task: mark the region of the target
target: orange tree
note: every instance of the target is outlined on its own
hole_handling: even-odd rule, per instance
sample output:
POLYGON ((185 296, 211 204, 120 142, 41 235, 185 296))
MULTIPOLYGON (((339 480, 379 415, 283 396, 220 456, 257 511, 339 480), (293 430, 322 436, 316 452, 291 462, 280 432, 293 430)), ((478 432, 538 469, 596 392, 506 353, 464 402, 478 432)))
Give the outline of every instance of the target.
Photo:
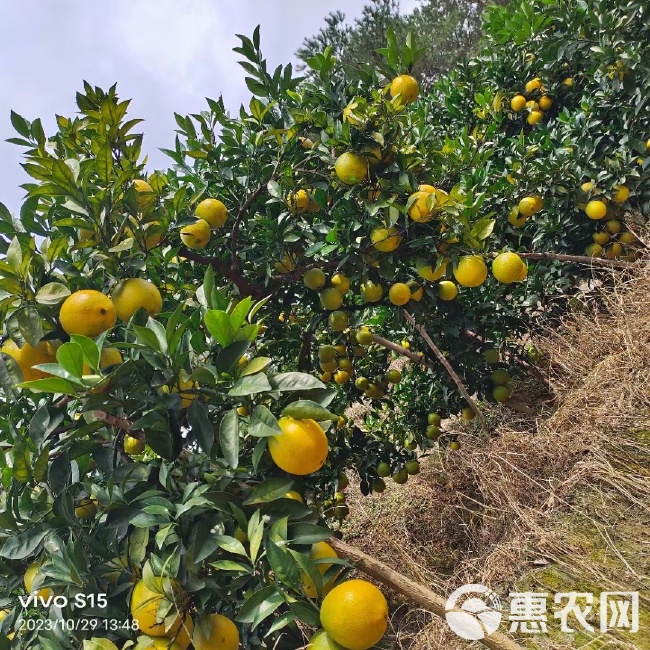
POLYGON ((58 132, 46 138, 40 123, 12 114, 18 144, 26 147, 27 199, 17 220, 0 208, 0 313, 5 339, 0 357, 2 472, 0 499, 2 648, 12 632, 19 647, 100 647, 127 642, 146 647, 205 647, 212 634, 223 634, 230 647, 301 647, 305 631, 324 626, 313 647, 333 639, 352 648, 370 648, 384 632, 387 610, 381 593, 343 577, 341 561, 326 543, 330 524, 345 517, 346 468, 359 472, 362 492, 383 491, 388 475, 400 484, 419 471, 417 456, 458 442, 441 428, 443 418, 461 411, 468 420, 478 410, 473 396, 508 402, 521 333, 589 276, 589 264, 629 264, 638 252, 634 226, 648 211, 648 8, 642 3, 595 3, 589 12, 567 2, 547 16, 538 4, 526 2, 486 13, 486 52, 437 83, 429 97, 418 97, 418 83, 406 73, 419 54, 411 39, 402 47, 389 32, 382 65, 341 69, 327 50, 310 60, 313 81, 296 79, 289 65, 269 72, 260 52, 258 31, 238 48, 253 99, 233 118, 218 100, 208 100, 207 112, 177 117, 178 131, 171 169, 146 175, 139 136, 115 90, 86 87, 77 95, 78 117, 57 117, 58 132), (343 621, 341 602, 349 597, 356 603, 343 621), (349 420, 342 414, 355 403, 363 407, 349 420), (27 591, 42 600, 24 600, 27 591))

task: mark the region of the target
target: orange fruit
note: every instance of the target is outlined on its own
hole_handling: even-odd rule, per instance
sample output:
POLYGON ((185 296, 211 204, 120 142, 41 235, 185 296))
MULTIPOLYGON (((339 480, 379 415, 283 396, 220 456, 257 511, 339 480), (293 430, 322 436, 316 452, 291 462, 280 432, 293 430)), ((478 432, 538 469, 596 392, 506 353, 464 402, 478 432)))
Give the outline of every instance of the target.
POLYGON ((394 283, 389 290, 388 296, 391 303, 397 306, 405 305, 411 299, 411 292, 407 284, 403 283, 394 283))
POLYGON ((206 198, 199 203, 195 210, 195 216, 199 219, 203 219, 209 224, 211 228, 219 228, 223 226, 227 220, 228 216, 228 210, 223 202, 214 198, 206 198))
POLYGON ((390 93, 392 98, 396 98, 399 94, 399 102, 403 105, 409 104, 417 99, 419 92, 419 86, 417 80, 411 76, 404 74, 393 79, 390 86, 390 93))
POLYGON ((454 277, 460 285, 468 287, 476 287, 481 285, 487 277, 487 268, 482 257, 478 255, 466 255, 458 259, 458 264, 453 270, 454 277))
POLYGON ((0 348, 0 352, 6 354, 14 359, 20 368, 23 376, 23 381, 30 381, 39 379, 49 376, 42 371, 33 368, 34 366, 47 363, 56 363, 56 351, 52 343, 44 341, 40 341, 35 347, 26 342, 21 349, 17 345, 13 340, 9 340, 0 348))
POLYGON ((271 456, 276 465, 288 473, 298 475, 306 475, 318 471, 326 461, 328 453, 328 440, 321 426, 315 421, 311 419, 297 419, 290 417, 282 417, 277 421, 282 433, 269 438, 268 445, 271 456))
POLYGON ((392 252, 398 248, 402 240, 401 234, 399 235, 394 227, 387 228, 383 227, 376 227, 371 231, 370 236, 371 241, 376 249, 382 252, 392 252))
POLYGON ((379 642, 386 632, 388 621, 388 604, 382 592, 374 585, 364 580, 357 579, 344 582, 332 589, 322 602, 320 615, 321 624, 329 636, 349 650, 367 650, 379 642))
POLYGON ((195 650, 238 650, 239 646, 239 632, 232 620, 223 615, 214 613, 208 617, 207 624, 203 621, 197 622, 192 639, 195 650))
POLYGON ((355 185, 365 180, 368 174, 368 162, 364 156, 351 152, 346 152, 339 156, 335 163, 335 172, 340 181, 348 185, 355 185))
POLYGON ((111 298, 118 318, 124 322, 128 322, 130 319, 139 308, 144 308, 150 316, 155 316, 162 310, 162 297, 157 287, 147 280, 140 278, 132 278, 121 282, 114 290, 111 298))
POLYGON ((68 296, 62 305, 59 314, 59 319, 64 331, 70 335, 76 334, 94 338, 115 326, 117 319, 117 314, 114 304, 107 296, 96 290, 79 290, 68 296))
MULTIPOLYGON (((174 580, 168 581, 161 576, 154 577, 155 590, 150 589, 142 579, 135 584, 131 595, 130 608, 133 620, 138 622, 140 633, 156 637, 172 637, 181 626, 183 618, 180 609, 185 605, 181 602, 180 585, 174 580), (167 630, 164 621, 158 619, 158 610, 163 601, 173 601, 178 613, 167 630)), ((173 608, 167 616, 173 615, 173 608)))
POLYGON ((513 111, 518 112, 522 111, 526 106, 526 98, 522 95, 519 94, 514 96, 511 100, 510 104, 513 111))

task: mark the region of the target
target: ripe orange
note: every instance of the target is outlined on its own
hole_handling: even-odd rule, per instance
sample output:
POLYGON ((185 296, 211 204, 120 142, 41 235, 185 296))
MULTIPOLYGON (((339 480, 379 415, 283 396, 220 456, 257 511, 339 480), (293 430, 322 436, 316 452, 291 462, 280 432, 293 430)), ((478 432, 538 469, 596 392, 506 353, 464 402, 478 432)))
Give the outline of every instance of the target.
POLYGON ((338 178, 344 183, 348 185, 355 185, 365 180, 368 174, 368 163, 365 157, 352 152, 346 152, 339 156, 335 163, 335 171, 338 178))
POLYGON ((330 280, 331 285, 339 291, 343 296, 347 293, 350 287, 350 282, 348 278, 342 273, 336 273, 330 280))
POLYGON ((435 266, 421 259, 416 259, 416 271, 420 277, 428 281, 434 281, 439 279, 445 274, 449 260, 448 258, 443 258, 438 267, 438 262, 437 260, 435 266))
POLYGON ((337 310, 343 303, 343 296, 336 288, 330 287, 321 291, 319 295, 321 303, 324 309, 329 310, 337 310))
POLYGON ((552 98, 546 95, 543 95, 539 100, 539 106, 542 111, 546 111, 550 109, 553 103, 553 102, 552 98))
POLYGON ((630 194, 630 190, 627 186, 623 185, 619 185, 614 188, 616 192, 612 198, 615 203, 624 203, 629 198, 630 194))
POLYGON ((70 335, 76 334, 94 338, 115 326, 117 319, 116 309, 113 303, 107 296, 96 290, 80 290, 73 293, 65 300, 60 309, 59 318, 62 328, 70 335))
POLYGON ((155 316, 162 310, 162 297, 157 287, 147 280, 140 278, 131 278, 120 283, 113 292, 111 299, 115 309, 118 318, 124 322, 128 322, 130 319, 139 308, 144 308, 150 316, 155 316))
POLYGON ((394 283, 389 290, 388 296, 391 303, 397 306, 405 305, 411 299, 411 292, 407 284, 403 283, 394 283))
POLYGON ((536 110, 532 110, 527 117, 527 123, 532 125, 536 124, 542 120, 543 118, 543 112, 536 110))
POLYGON ((308 210, 310 202, 310 197, 306 190, 300 189, 298 192, 289 194, 287 198, 287 204, 291 211, 300 214, 304 213, 308 210))
POLYGON ((415 78, 409 75, 400 75, 392 80, 390 87, 390 93, 392 98, 396 98, 399 94, 399 100, 400 104, 405 105, 410 103, 417 99, 419 92, 419 85, 415 78))
MULTIPOLYGON (((26 569, 23 578, 25 587, 27 594, 31 594, 34 580, 35 582, 36 577, 40 575, 40 570, 41 562, 37 559, 26 569)), ((52 590, 48 587, 43 587, 37 590, 37 596, 46 600, 52 595, 52 590)))
POLYGON ((23 376, 23 381, 30 381, 39 379, 49 376, 42 371, 33 368, 33 366, 48 363, 56 363, 56 351, 51 342, 41 341, 33 347, 27 342, 20 349, 13 340, 9 340, 0 349, 1 352, 6 354, 14 359, 20 368, 23 376))
POLYGON ((428 206, 428 202, 433 193, 425 191, 417 191, 409 197, 409 201, 413 199, 414 201, 409 209, 408 214, 412 220, 421 223, 425 223, 429 221, 433 218, 433 212, 428 206))
POLYGON ((376 227, 371 231, 370 236, 371 241, 376 249, 382 252, 391 252, 398 248, 403 238, 399 235, 394 227, 387 228, 383 227, 376 227))
POLYGON ((438 285, 438 296, 441 300, 448 301, 454 300, 458 294, 458 288, 453 282, 449 281, 441 281, 438 285))
POLYGON ((321 624, 329 636, 349 650, 367 650, 379 642, 386 632, 388 621, 388 604, 382 592, 372 584, 364 580, 355 579, 344 582, 330 591, 323 601, 320 614, 321 624))
POLYGON ((361 285, 360 292, 363 299, 367 302, 376 302, 382 299, 383 293, 383 287, 379 284, 375 284, 372 280, 367 280, 361 285))
POLYGON ((453 270, 454 277, 460 285, 470 287, 476 287, 481 285, 487 277, 487 268, 482 257, 478 255, 466 255, 458 259, 458 264, 453 270))
POLYGON ((519 94, 514 96, 511 100, 510 104, 513 111, 518 112, 522 111, 526 106, 526 98, 522 95, 519 94))
POLYGON ((326 461, 328 453, 328 440, 321 426, 315 421, 311 419, 300 420, 289 417, 282 417, 278 421, 282 433, 269 438, 268 447, 272 458, 276 465, 288 473, 299 475, 306 475, 318 471, 326 461))
POLYGON ((274 262, 274 267, 279 273, 284 274, 289 273, 295 270, 296 266, 297 255, 293 253, 285 253, 283 257, 282 261, 278 261, 274 262))
POLYGON ((124 438, 123 444, 124 452, 132 456, 141 454, 145 448, 145 442, 137 438, 131 436, 127 434, 124 438))
POLYGON ((211 237, 211 226, 206 220, 201 218, 196 220, 194 223, 184 226, 180 232, 180 236, 182 243, 190 249, 201 250, 207 246, 211 237))
POLYGON ((211 228, 219 228, 223 226, 227 220, 228 216, 228 210, 223 202, 214 198, 206 198, 197 205, 195 212, 196 219, 203 219, 209 224, 211 228))
POLYGON ((507 284, 520 281, 523 275, 526 271, 526 266, 520 256, 515 253, 509 252, 498 254, 492 263, 492 271, 494 276, 499 282, 507 284))
POLYGON ((180 610, 184 605, 179 584, 174 580, 170 581, 159 576, 154 577, 155 590, 150 589, 143 580, 139 580, 135 585, 131 595, 130 608, 133 620, 138 622, 140 633, 156 637, 166 636, 171 637, 178 631, 182 622, 182 615, 180 610), (169 629, 165 631, 165 622, 158 619, 158 610, 163 601, 173 601, 178 612, 169 629), (165 591, 171 587, 171 593, 165 591))
POLYGON ((525 91, 528 95, 542 87, 542 83, 540 78, 536 78, 529 81, 525 84, 525 91))
POLYGON ((593 220, 599 220, 605 217, 607 213, 607 207, 605 203, 601 200, 593 200, 588 202, 585 208, 585 211, 588 217, 593 220))
POLYGON ((523 217, 527 218, 540 211, 543 206, 543 198, 536 196, 526 196, 520 200, 518 206, 519 214, 523 217))

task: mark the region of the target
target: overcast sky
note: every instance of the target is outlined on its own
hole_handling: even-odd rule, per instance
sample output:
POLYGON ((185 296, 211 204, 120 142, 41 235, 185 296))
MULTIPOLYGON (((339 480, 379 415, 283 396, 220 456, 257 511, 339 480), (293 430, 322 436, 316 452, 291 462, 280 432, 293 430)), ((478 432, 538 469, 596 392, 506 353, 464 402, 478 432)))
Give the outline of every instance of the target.
MULTIPOLYGON (((281 63, 295 62, 294 54, 305 37, 314 35, 324 23, 323 19, 330 11, 342 10, 350 20, 360 15, 365 0, 327 0, 323 3, 304 0, 115 0, 109 2, 89 2, 81 0, 3 0, 0 22, 0 199, 13 213, 19 209, 24 192, 18 187, 28 179, 20 167, 21 148, 4 141, 16 135, 10 122, 10 109, 31 120, 40 117, 49 136, 55 131, 54 114, 70 116, 75 112, 75 92, 82 89, 82 80, 105 89, 117 81, 120 99, 133 98, 128 115, 146 119, 140 126, 145 135, 143 150, 149 153, 150 169, 166 167, 168 158, 156 150, 160 147, 173 148, 175 122, 172 113, 186 114, 206 109, 205 96, 216 98, 222 94, 229 109, 235 110, 251 96, 244 83, 244 71, 236 62, 240 57, 231 50, 238 45, 237 33, 251 36, 256 25, 260 23, 262 50, 272 69, 281 63)), ((415 0, 402 0, 402 10, 409 10, 416 4, 415 0)))

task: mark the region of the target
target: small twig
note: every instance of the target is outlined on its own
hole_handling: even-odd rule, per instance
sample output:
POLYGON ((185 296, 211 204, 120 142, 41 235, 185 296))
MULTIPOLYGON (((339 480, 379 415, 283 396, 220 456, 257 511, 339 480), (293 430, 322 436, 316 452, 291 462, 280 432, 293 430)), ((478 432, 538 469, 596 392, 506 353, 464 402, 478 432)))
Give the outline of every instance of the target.
MULTIPOLYGON (((356 569, 375 579, 386 586, 444 620, 448 611, 465 611, 456 608, 450 609, 447 605, 447 599, 424 586, 399 573, 387 565, 342 541, 332 537, 328 541, 340 557, 345 557, 353 563, 356 569)), ((479 642, 492 650, 523 650, 523 648, 500 632, 496 631, 479 642)))
POLYGON ((232 282, 239 289, 241 296, 250 296, 257 299, 264 297, 263 291, 258 287, 252 287, 239 273, 232 270, 230 266, 215 258, 207 257, 183 247, 179 250, 178 255, 179 256, 206 266, 210 266, 224 277, 232 282))
POLYGON ((428 368, 432 370, 436 369, 434 365, 428 362, 422 354, 415 353, 404 347, 380 336, 373 334, 373 342, 410 359, 418 364, 428 368))
POLYGON ((483 414, 469 394, 466 388, 458 375, 422 326, 416 324, 414 317, 404 309, 403 312, 407 320, 420 335, 434 353, 436 357, 444 367, 473 411, 479 419, 482 429, 485 434, 489 434, 489 429, 487 423, 483 414))
POLYGON ((98 420, 102 421, 112 426, 128 433, 129 436, 142 441, 146 441, 146 436, 144 430, 133 430, 131 429, 133 422, 125 418, 113 415, 100 410, 95 410, 92 415, 98 420))
POLYGON ((311 345, 313 341, 316 328, 321 321, 325 318, 325 314, 321 313, 313 316, 309 326, 303 336, 301 349, 299 355, 297 367, 298 371, 304 372, 309 369, 309 360, 311 345))
POLYGON ((538 253, 530 252, 518 253, 519 257, 527 259, 538 260, 556 260, 588 265, 593 266, 616 268, 627 268, 636 264, 635 262, 620 260, 612 260, 595 257, 571 255, 549 252, 542 252, 538 253))
MULTIPOLYGON (((251 193, 240 207, 231 231, 231 243, 230 247, 231 255, 231 263, 230 267, 233 273, 238 273, 240 268, 239 259, 237 255, 238 234, 240 224, 254 200, 265 191, 268 181, 267 182, 260 184, 255 191, 251 193)), ((273 176, 268 180, 272 180, 273 176)))

